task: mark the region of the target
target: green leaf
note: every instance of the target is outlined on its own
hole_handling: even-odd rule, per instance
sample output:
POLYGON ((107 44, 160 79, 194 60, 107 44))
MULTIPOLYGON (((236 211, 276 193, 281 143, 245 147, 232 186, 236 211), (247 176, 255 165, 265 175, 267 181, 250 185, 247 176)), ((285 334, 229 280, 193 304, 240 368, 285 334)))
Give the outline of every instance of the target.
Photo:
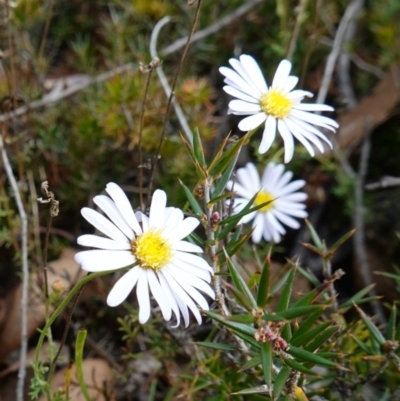
POLYGON ((296 337, 297 331, 294 335, 290 341, 290 345, 291 344, 298 347, 303 345, 307 343, 312 340, 316 336, 322 332, 327 328, 334 322, 332 321, 327 321, 310 330, 299 336, 297 335, 296 337))
POLYGON ((184 190, 185 194, 192 209, 194 213, 200 217, 203 215, 203 211, 201 207, 195 198, 192 193, 186 185, 185 186, 181 180, 179 180, 180 183, 184 190))
POLYGON ((230 178, 231 178, 232 172, 236 164, 238 155, 238 153, 229 165, 228 165, 226 169, 222 175, 211 196, 212 199, 219 196, 225 188, 230 178))
POLYGON ((288 353, 296 358, 301 360, 305 362, 308 362, 322 366, 337 368, 342 368, 338 364, 334 362, 321 357, 317 354, 298 348, 294 346, 290 346, 289 350, 287 351, 288 353))
POLYGON ((268 387, 270 389, 271 389, 272 377, 272 365, 273 361, 272 346, 272 342, 268 341, 261 344, 261 352, 262 366, 265 383, 268 387))
POLYGON ((78 380, 79 386, 86 401, 91 401, 91 398, 88 392, 84 378, 83 367, 83 351, 86 338, 87 334, 87 330, 83 329, 78 330, 77 338, 75 348, 75 356, 76 372, 76 376, 78 380))
POLYGON ((295 276, 296 271, 296 267, 294 265, 289 271, 286 282, 285 282, 276 310, 277 313, 287 310, 289 304, 295 276))
POLYGON ((322 241, 318 235, 314 228, 308 220, 306 218, 305 222, 310 232, 311 237, 314 243, 318 249, 322 250, 324 249, 322 241))
POLYGON ((195 129, 193 133, 193 147, 194 155, 199 164, 205 168, 206 168, 206 163, 200 135, 198 129, 195 129))
POLYGON ((351 297, 350 299, 339 306, 339 309, 345 309, 353 306, 353 304, 358 304, 361 299, 367 294, 369 293, 371 289, 376 285, 374 284, 372 284, 364 288, 351 297))
POLYGON ((260 278, 259 283, 257 294, 257 304, 259 308, 263 308, 266 306, 268 299, 269 295, 270 275, 270 251, 266 258, 263 266, 260 278))
POLYGON ((236 348, 226 344, 221 343, 209 342, 203 341, 201 342, 194 342, 194 344, 202 346, 219 350, 224 351, 236 351, 236 348))
POLYGON ((308 351, 313 352, 322 345, 338 331, 339 331, 340 327, 338 326, 334 326, 328 328, 322 333, 314 338, 313 342, 312 340, 308 345, 306 345, 304 349, 308 351))
POLYGON ((299 266, 298 269, 299 273, 300 273, 315 287, 319 287, 321 284, 320 282, 311 271, 308 271, 303 268, 299 266))
POLYGON ((210 175, 215 178, 228 168, 231 162, 235 160, 243 145, 247 138, 247 135, 245 135, 235 143, 229 148, 217 159, 213 160, 209 167, 210 175))
POLYGON ((213 198, 208 202, 207 206, 210 207, 214 204, 218 202, 232 196, 233 193, 231 192, 227 192, 213 198))
POLYGON ((362 341, 356 336, 352 334, 350 334, 351 337, 362 350, 368 355, 374 355, 375 353, 369 346, 362 341))
POLYGON ((270 391, 267 385, 262 385, 260 386, 254 387, 242 390, 238 392, 232 393, 232 395, 238 395, 257 394, 262 394, 269 393, 270 391))
POLYGON ((323 311, 327 306, 322 304, 320 305, 310 305, 297 308, 289 308, 289 309, 272 315, 270 314, 264 314, 262 318, 268 321, 278 321, 291 320, 320 310, 323 311))
POLYGON ((380 346, 382 346, 385 342, 386 341, 384 337, 380 331, 375 325, 372 321, 358 306, 354 304, 354 306, 367 327, 367 328, 371 335, 376 341, 379 345, 380 346))
POLYGON ((239 370, 239 371, 243 371, 245 370, 250 369, 261 364, 262 363, 260 355, 256 355, 245 363, 239 370))
MULTIPOLYGON (((244 235, 238 240, 237 241, 232 243, 232 241, 227 245, 226 249, 226 253, 231 257, 237 253, 248 241, 252 234, 252 230, 244 235)), ((222 264, 226 262, 225 254, 220 258, 220 263, 222 264)))
POLYGON ((225 255, 230 273, 231 273, 232 279, 237 289, 243 294, 244 294, 251 304, 254 309, 257 309, 257 305, 253 295, 244 279, 238 271, 236 267, 232 262, 225 250, 224 251, 225 255))
POLYGON ((280 370, 278 374, 275 379, 273 389, 273 398, 276 399, 279 397, 289 377, 291 370, 291 368, 287 366, 283 366, 280 370))
POLYGON ((194 164, 197 174, 200 179, 205 180, 208 175, 208 171, 198 162, 191 146, 186 140, 182 134, 181 133, 181 138, 185 146, 188 150, 194 164))
POLYGON ((256 332, 255 328, 245 324, 233 322, 227 320, 225 319, 229 319, 227 317, 223 317, 217 313, 216 312, 203 310, 202 313, 220 323, 226 327, 230 328, 231 329, 236 333, 242 333, 249 336, 253 337, 256 332))
POLYGON ((323 309, 321 310, 322 309, 312 312, 310 315, 299 327, 295 332, 292 338, 293 339, 294 339, 304 334, 310 330, 310 329, 314 324, 322 315, 324 311, 323 309))
POLYGON ((346 241, 355 233, 356 229, 352 229, 338 240, 331 248, 330 246, 329 252, 333 255, 338 248, 346 241))
POLYGON ((286 358, 285 360, 284 358, 284 363, 291 368, 302 373, 309 375, 315 376, 319 376, 316 372, 311 369, 307 368, 307 367, 300 363, 295 361, 294 359, 286 358))

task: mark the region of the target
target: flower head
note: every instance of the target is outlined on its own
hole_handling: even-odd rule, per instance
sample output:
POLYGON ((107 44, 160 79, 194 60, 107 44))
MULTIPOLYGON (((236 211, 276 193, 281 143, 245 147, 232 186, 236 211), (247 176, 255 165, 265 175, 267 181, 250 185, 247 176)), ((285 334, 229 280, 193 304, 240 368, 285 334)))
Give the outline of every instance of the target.
POLYGON ((93 201, 109 218, 87 207, 82 209, 83 217, 109 238, 93 235, 83 235, 78 238, 78 244, 98 249, 78 252, 75 258, 85 271, 94 272, 129 268, 115 284, 107 298, 108 306, 116 306, 123 302, 136 285, 136 292, 139 304, 139 322, 144 323, 150 318, 150 291, 160 307, 165 320, 170 320, 173 312, 177 319, 177 325, 180 325, 180 313, 184 317, 185 327, 189 325, 189 307, 200 325, 202 320, 197 304, 203 309, 208 310, 208 303, 199 290, 214 299, 215 295, 209 284, 213 271, 206 261, 193 253, 201 253, 202 249, 195 244, 182 240, 198 226, 199 221, 191 216, 185 219, 183 213, 180 209, 166 206, 167 197, 164 191, 156 190, 153 195, 149 217, 139 212, 134 213, 128 199, 122 189, 114 183, 110 183, 105 187, 110 197, 103 195, 96 196, 93 201))
POLYGON ((324 148, 320 139, 324 141, 332 148, 330 141, 315 126, 325 128, 335 132, 338 125, 334 120, 309 112, 318 111, 333 111, 332 107, 321 104, 300 103, 306 97, 313 97, 312 93, 301 90, 293 90, 297 84, 298 78, 290 75, 291 63, 287 60, 281 61, 269 88, 256 61, 250 55, 241 55, 239 59, 229 59, 230 64, 234 68, 220 67, 220 71, 225 77, 224 81, 227 85, 223 88, 227 93, 237 98, 229 103, 229 112, 238 115, 251 115, 241 120, 238 126, 241 131, 248 131, 254 129, 265 123, 263 135, 258 151, 263 154, 270 148, 275 138, 277 129, 284 141, 285 153, 284 162, 288 162, 292 159, 294 151, 294 137, 314 156, 315 152, 310 142, 323 152, 324 148))
POLYGON ((304 218, 308 216, 303 203, 307 196, 304 192, 295 192, 305 185, 305 180, 298 180, 290 182, 293 175, 290 171, 284 172, 284 164, 269 163, 263 173, 261 180, 255 166, 251 163, 247 163, 245 167, 238 169, 236 173, 237 178, 237 182, 229 181, 227 184, 227 190, 233 190, 238 196, 235 200, 233 209, 234 213, 239 213, 257 193, 253 205, 260 205, 267 202, 270 202, 256 211, 245 215, 239 222, 239 224, 248 222, 254 219, 253 226, 252 240, 256 243, 260 242, 262 237, 268 241, 280 242, 281 238, 286 232, 282 224, 295 229, 300 228, 300 223, 292 217, 304 218))

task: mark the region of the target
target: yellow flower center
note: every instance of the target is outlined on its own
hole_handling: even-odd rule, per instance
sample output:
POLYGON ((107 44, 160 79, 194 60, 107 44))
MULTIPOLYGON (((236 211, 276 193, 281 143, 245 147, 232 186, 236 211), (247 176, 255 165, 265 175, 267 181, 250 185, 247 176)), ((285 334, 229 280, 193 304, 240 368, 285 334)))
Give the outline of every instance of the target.
POLYGON ((274 117, 278 119, 283 119, 289 115, 293 105, 293 101, 284 95, 274 89, 270 89, 266 94, 261 97, 260 104, 262 109, 265 113, 274 117))
POLYGON ((157 271, 161 270, 171 259, 173 254, 171 245, 161 234, 161 230, 151 230, 150 230, 137 237, 136 240, 132 241, 132 251, 136 258, 139 265, 143 268, 148 268, 157 271))
POLYGON ((273 207, 274 201, 275 198, 269 193, 262 191, 260 191, 256 197, 254 203, 255 207, 256 206, 260 205, 266 202, 270 202, 256 211, 261 212, 265 213, 273 207))

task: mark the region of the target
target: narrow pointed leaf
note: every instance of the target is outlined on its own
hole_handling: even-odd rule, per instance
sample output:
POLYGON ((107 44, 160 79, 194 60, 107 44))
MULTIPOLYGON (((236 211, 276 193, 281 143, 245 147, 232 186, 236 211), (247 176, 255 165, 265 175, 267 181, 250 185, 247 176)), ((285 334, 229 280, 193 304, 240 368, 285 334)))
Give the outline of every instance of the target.
POLYGON ((334 326, 328 328, 322 333, 315 337, 313 341, 312 341, 303 348, 308 351, 313 352, 321 346, 330 338, 336 333, 339 331, 340 327, 338 326, 334 326))
POLYGON ((86 401, 91 401, 91 397, 89 395, 87 387, 84 379, 83 364, 83 351, 86 338, 87 334, 87 330, 81 328, 78 332, 77 337, 75 349, 76 376, 78 380, 79 386, 86 401))
POLYGON ((214 204, 218 202, 222 201, 232 196, 233 194, 233 192, 227 192, 222 194, 221 194, 218 196, 214 197, 208 202, 207 206, 210 207, 214 204))
POLYGON ((374 355, 375 353, 370 347, 354 335, 352 334, 350 334, 351 337, 362 350, 368 355, 374 355))
POLYGON ((353 306, 353 304, 357 304, 365 295, 369 293, 371 289, 376 285, 374 284, 372 284, 364 288, 351 297, 349 300, 340 305, 339 309, 345 309, 353 306))
POLYGON ((313 376, 318 376, 317 372, 313 371, 313 370, 308 368, 302 364, 298 362, 297 363, 294 359, 286 358, 284 361, 285 365, 289 366, 291 368, 304 374, 310 375, 313 376))
POLYGON ((236 287, 239 291, 243 293, 250 302, 253 307, 253 308, 257 309, 257 305, 253 295, 244 279, 238 271, 236 267, 232 262, 225 250, 224 251, 225 255, 230 273, 231 273, 232 279, 236 287))
POLYGON ((337 249, 346 241, 355 233, 356 229, 353 229, 347 233, 338 240, 329 250, 330 253, 334 254, 337 249))
POLYGON ((313 339, 327 328, 334 322, 332 321, 327 321, 310 330, 299 336, 296 336, 297 332, 295 334, 292 338, 290 342, 293 345, 298 347, 303 345, 307 343, 313 339))
POLYGON ((259 308, 263 308, 266 306, 269 294, 270 278, 270 253, 269 253, 265 260, 261 274, 257 293, 257 304, 259 308))
POLYGON ((318 355, 294 346, 290 346, 289 350, 287 351, 288 353, 296 358, 301 360, 305 362, 308 362, 322 366, 337 368, 342 368, 338 364, 334 362, 321 357, 318 355))
POLYGON ((201 207, 195 198, 192 193, 189 189, 183 182, 179 180, 180 183, 183 188, 184 191, 190 205, 193 211, 196 215, 201 216, 203 215, 203 211, 201 207))
POLYGON ((275 379, 273 389, 273 395, 274 399, 277 399, 280 395, 289 377, 291 370, 291 368, 287 366, 283 366, 280 370, 278 374, 275 379))
POLYGON ((293 267, 290 270, 285 283, 277 305, 276 312, 281 312, 287 310, 289 305, 291 294, 293 286, 296 269, 297 268, 293 267))
POLYGON ((367 328, 371 335, 377 342, 380 346, 386 341, 384 337, 380 331, 372 321, 358 306, 354 304, 354 306, 367 327, 367 328))
POLYGON ((206 168, 206 163, 200 135, 198 129, 195 129, 193 133, 193 149, 194 155, 199 164, 205 168, 206 168))
POLYGON ((250 369, 261 364, 262 363, 260 354, 259 356, 258 354, 257 356, 255 356, 245 363, 239 370, 239 371, 243 371, 249 369, 250 369))
POLYGON ((262 385, 260 386, 254 387, 242 390, 238 392, 232 393, 232 395, 238 395, 257 394, 262 394, 269 393, 270 390, 269 389, 267 385, 262 385))
POLYGON ((272 362, 273 357, 272 350, 272 342, 268 341, 261 344, 261 355, 263 372, 265 383, 268 387, 270 389, 271 389, 272 377, 272 362))
POLYGON ((256 332, 255 328, 245 324, 228 321, 225 317, 223 317, 217 313, 216 312, 203 310, 202 313, 211 318, 215 320, 225 326, 231 329, 235 332, 239 332, 249 336, 253 337, 256 332))
POLYGON ((181 138, 191 157, 197 173, 198 177, 203 180, 208 176, 208 173, 204 166, 201 165, 198 161, 191 146, 186 140, 182 134, 181 133, 181 138))
POLYGON ((232 175, 232 173, 237 161, 238 153, 235 157, 227 167, 217 184, 211 196, 212 199, 219 196, 225 188, 232 175))
POLYGON ((314 287, 318 287, 322 284, 321 283, 311 271, 306 270, 303 268, 299 266, 298 269, 299 273, 301 273, 314 287))
POLYGON ((202 346, 209 348, 215 349, 223 351, 236 351, 236 348, 232 346, 226 344, 220 343, 210 342, 204 341, 202 342, 194 342, 194 344, 202 346))
POLYGON ((322 250, 323 249, 323 245, 321 240, 314 228, 308 220, 307 219, 305 220, 308 230, 309 230, 314 243, 318 249, 322 250))
POLYGON ((292 339, 294 339, 304 334, 309 331, 314 324, 322 315, 324 311, 322 308, 311 313, 309 317, 303 322, 301 324, 294 334, 292 339))
POLYGON ((291 320, 317 311, 321 311, 321 313, 326 309, 326 305, 310 305, 297 308, 290 308, 287 310, 274 314, 264 314, 262 318, 264 320, 276 322, 279 321, 291 320))

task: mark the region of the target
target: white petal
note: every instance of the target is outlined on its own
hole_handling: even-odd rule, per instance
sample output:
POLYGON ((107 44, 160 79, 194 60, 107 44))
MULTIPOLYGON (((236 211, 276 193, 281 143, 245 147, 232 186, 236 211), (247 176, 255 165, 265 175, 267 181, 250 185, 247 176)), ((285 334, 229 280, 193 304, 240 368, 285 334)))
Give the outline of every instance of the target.
POLYGON ((202 319, 200 313, 197 307, 193 301, 182 288, 175 280, 169 272, 164 269, 163 272, 164 276, 167 280, 172 290, 177 297, 187 305, 194 315, 199 325, 200 323, 201 325, 202 319))
MULTIPOLYGON (((265 214, 266 218, 268 221, 270 226, 274 227, 277 232, 282 235, 286 233, 285 229, 284 228, 280 222, 279 222, 275 216, 275 210, 271 210, 270 212, 265 214)), ((273 233, 274 241, 277 242, 281 239, 276 239, 280 236, 278 236, 273 233)))
POLYGON ((178 241, 173 244, 172 249, 184 252, 190 252, 199 253, 203 253, 203 249, 200 247, 196 245, 186 241, 178 241))
POLYGON ((276 129, 276 119, 272 116, 268 116, 267 120, 266 121, 264 130, 261 142, 259 146, 258 153, 262 154, 269 150, 272 144, 275 139, 276 129))
POLYGON ((134 213, 131 205, 126 195, 122 189, 118 185, 114 183, 107 183, 106 190, 113 200, 121 214, 124 218, 128 224, 133 230, 137 234, 141 234, 142 230, 138 222, 134 213))
POLYGON ((274 209, 279 210, 285 213, 289 213, 289 210, 303 210, 306 208, 305 204, 301 203, 287 202, 285 201, 285 197, 281 198, 283 199, 277 199, 274 203, 274 209))
POLYGON ((301 188, 305 185, 305 181, 303 180, 295 180, 297 181, 293 181, 286 186, 286 187, 281 189, 277 194, 279 197, 283 197, 284 195, 289 194, 296 191, 301 188))
POLYGON ((224 81, 227 83, 229 82, 229 85, 233 86, 252 97, 257 98, 255 99, 259 98, 259 92, 257 91, 250 85, 235 71, 229 68, 225 67, 220 67, 219 69, 220 73, 226 77, 229 81, 226 80, 224 81))
POLYGON ((307 122, 311 124, 321 126, 331 130, 331 131, 335 132, 335 129, 339 126, 337 122, 330 118, 308 112, 303 111, 292 108, 291 112, 290 114, 299 119, 307 122))
POLYGON ((131 240, 135 238, 134 232, 128 225, 115 204, 108 196, 103 195, 99 195, 93 198, 94 203, 102 209, 107 215, 114 224, 131 240))
POLYGON ((305 218, 309 215, 308 214, 305 210, 301 209, 292 208, 288 209, 281 209, 278 208, 274 209, 274 212, 277 211, 284 213, 289 216, 291 216, 299 218, 305 218))
POLYGON ((135 213, 135 217, 137 218, 138 222, 141 222, 143 232, 144 232, 148 231, 149 227, 149 217, 143 213, 139 211, 138 211, 136 212, 135 213))
POLYGON ((131 250, 131 245, 129 241, 116 241, 106 238, 94 235, 83 235, 77 238, 77 242, 79 245, 103 249, 114 250, 131 250))
POLYGON ((155 299, 160 307, 164 320, 169 321, 172 315, 172 309, 168 298, 165 294, 162 288, 154 271, 150 269, 146 269, 147 276, 147 280, 152 294, 155 299))
POLYGON ((105 217, 99 213, 92 209, 86 207, 81 210, 82 216, 90 223, 96 228, 104 234, 113 239, 117 241, 126 241, 127 239, 125 235, 113 224, 105 217))
POLYGON ((183 211, 177 208, 166 208, 166 212, 164 216, 164 233, 167 237, 171 231, 172 233, 178 225, 183 221, 184 217, 183 211))
POLYGON ((262 92, 260 91, 260 87, 254 83, 249 73, 244 66, 241 61, 232 58, 232 59, 228 60, 231 65, 236 71, 246 82, 249 86, 251 86, 254 91, 260 96, 262 95, 262 92))
POLYGON ((286 202, 300 202, 304 201, 308 197, 306 193, 300 192, 296 192, 298 193, 294 193, 283 196, 282 199, 286 202))
POLYGON ((175 257, 182 261, 187 263, 187 264, 195 266, 203 269, 208 271, 212 274, 214 273, 212 267, 208 265, 208 264, 205 260, 200 257, 196 255, 191 254, 178 251, 175 251, 175 257))
POLYGON ((141 274, 141 268, 135 267, 131 269, 121 277, 118 280, 114 285, 107 298, 107 304, 112 307, 114 307, 122 303, 127 298, 129 294, 133 289, 136 284, 140 274, 141 274))
POLYGON ((285 95, 287 94, 297 85, 299 78, 295 76, 289 76, 284 86, 282 93, 285 95))
POLYGON ((292 159, 294 151, 294 144, 293 137, 283 120, 278 120, 278 130, 284 141, 285 154, 284 157, 284 162, 287 163, 292 159))
POLYGON ((277 218, 283 223, 287 226, 294 229, 298 229, 300 226, 299 222, 286 214, 277 210, 274 210, 274 212, 277 218))
POLYGON ((313 94, 310 92, 302 90, 296 90, 287 94, 287 97, 292 100, 295 101, 300 101, 305 97, 313 97, 313 94))
POLYGON ((315 152, 313 148, 306 138, 302 134, 300 129, 295 125, 294 125, 290 119, 285 119, 285 122, 288 128, 292 134, 306 149, 313 158, 315 156, 315 152))
POLYGON ((169 267, 169 272, 175 277, 177 277, 179 282, 184 281, 190 285, 190 286, 194 287, 210 296, 213 299, 215 299, 215 294, 213 290, 209 284, 192 274, 190 270, 183 271, 178 267, 171 264, 169 267))
POLYGON ((165 278, 162 274, 162 272, 158 272, 157 275, 158 278, 164 294, 168 300, 170 306, 175 315, 177 322, 175 326, 171 326, 174 328, 179 326, 180 324, 180 313, 178 305, 176 299, 173 294, 165 278))
POLYGON ((274 185, 275 188, 277 193, 281 193, 280 192, 277 192, 284 187, 289 183, 293 176, 293 173, 290 171, 286 171, 277 181, 274 185))
POLYGON ((237 98, 247 102, 259 104, 259 100, 252 97, 246 94, 239 90, 234 87, 227 85, 226 84, 223 88, 224 91, 230 95, 237 98))
MULTIPOLYGON (((176 280, 177 284, 190 296, 192 297, 192 298, 202 309, 207 310, 209 309, 209 306, 204 296, 195 289, 194 286, 190 285, 186 280, 180 278, 182 277, 180 275, 179 280, 176 280)), ((172 268, 174 267, 170 265, 168 268, 163 269, 163 273, 168 272, 171 276, 175 278, 173 273, 177 271, 172 268)))
MULTIPOLYGON (((306 122, 294 117, 290 117, 290 118, 297 127, 302 129, 301 132, 303 136, 304 136, 314 143, 321 150, 319 146, 309 137, 308 138, 307 133, 312 134, 319 138, 323 139, 330 147, 332 150, 332 145, 328 138, 316 128, 310 124, 306 122)), ((322 154, 324 150, 323 146, 320 141, 319 143, 321 144, 322 150, 322 154)))
MULTIPOLYGON (((250 199, 259 188, 257 190, 251 191, 237 182, 229 181, 231 182, 228 182, 226 187, 229 191, 233 191, 235 194, 245 198, 250 199)), ((238 168, 237 172, 240 170, 238 168)))
POLYGON ((164 214, 166 206, 167 198, 166 194, 163 190, 159 190, 159 189, 154 192, 151 204, 149 216, 149 223, 150 227, 154 227, 161 228, 162 226, 164 214))
POLYGON ((295 109, 306 111, 334 111, 334 108, 330 106, 323 104, 315 104, 305 103, 301 103, 293 106, 294 110, 295 109))
POLYGON ((281 89, 285 88, 285 85, 289 76, 291 69, 292 66, 290 61, 286 60, 282 60, 279 65, 273 79, 272 83, 272 87, 275 89, 281 89))
POLYGON ((241 131, 249 131, 258 127, 266 120, 267 116, 264 112, 260 112, 262 113, 255 114, 245 118, 239 122, 238 127, 241 131))
MULTIPOLYGON (((240 185, 247 191, 247 195, 244 191, 242 196, 246 197, 246 194, 250 199, 255 193, 255 192, 259 191, 261 186, 260 182, 259 175, 255 166, 251 163, 247 163, 245 167, 237 169, 236 174, 238 180, 240 184, 238 186, 240 191, 240 185)), ((234 189, 235 191, 236 183, 234 189)))
POLYGON ((211 282, 211 277, 210 272, 192 265, 189 265, 182 261, 176 258, 170 263, 172 264, 176 267, 183 271, 195 276, 209 283, 211 282))
POLYGON ((261 241, 263 230, 264 223, 263 218, 263 214, 261 213, 257 213, 256 215, 252 226, 254 230, 252 234, 252 240, 254 243, 258 243, 261 241))
POLYGON ((248 55, 241 55, 240 60, 249 77, 262 94, 268 92, 268 88, 263 75, 260 69, 258 63, 254 59, 254 58, 248 55))
POLYGON ((259 112, 262 110, 260 105, 258 104, 246 102, 242 100, 233 100, 229 102, 229 107, 233 113, 238 112, 243 112, 247 114, 254 114, 259 112))
POLYGON ((171 243, 178 241, 186 237, 194 231, 195 229, 200 223, 198 219, 193 217, 187 217, 186 219, 182 221, 179 225, 176 226, 173 232, 169 234, 168 239, 171 243))
POLYGON ((170 290, 171 295, 176 303, 184 319, 185 324, 185 328, 188 327, 188 326, 190 322, 190 318, 188 308, 186 304, 179 296, 176 292, 174 286, 169 281, 171 276, 167 276, 162 272, 159 273, 160 278, 162 277, 165 283, 165 287, 167 285, 170 290))
POLYGON ((131 251, 101 250, 90 250, 88 251, 83 251, 76 254, 75 257, 76 262, 81 265, 82 269, 86 271, 93 272, 112 270, 119 269, 133 264, 137 261, 131 251))
POLYGON ((150 316, 151 309, 150 306, 150 299, 147 278, 146 270, 142 270, 139 276, 136 290, 139 307, 139 321, 142 325, 147 322, 150 316))

